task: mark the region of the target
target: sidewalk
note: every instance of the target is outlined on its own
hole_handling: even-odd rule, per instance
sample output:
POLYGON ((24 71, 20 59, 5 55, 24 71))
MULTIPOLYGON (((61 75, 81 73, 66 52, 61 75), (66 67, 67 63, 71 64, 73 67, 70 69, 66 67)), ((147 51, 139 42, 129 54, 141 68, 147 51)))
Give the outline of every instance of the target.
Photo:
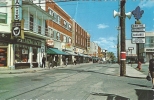
MULTIPOLYGON (((32 73, 40 71, 48 70, 49 68, 47 67, 43 68, 32 68, 18 69, 11 69, 13 70, 9 69, 0 69, 0 74, 14 74, 27 73, 32 73)), ((69 65, 65 66, 65 65, 54 67, 55 68, 62 68, 66 67, 67 68, 75 66, 83 65, 88 64, 92 64, 92 62, 88 63, 82 63, 75 65, 69 65)), ((52 68, 53 67, 50 68, 51 70, 52 68)))
POLYGON ((139 78, 146 78, 146 75, 135 69, 129 65, 126 64, 126 77, 139 78))
MULTIPOLYGON (((32 73, 45 70, 50 69, 48 68, 28 68, 26 69, 21 69, 7 70, 0 70, 0 74, 12 74, 27 73, 32 73)), ((139 78, 144 78, 147 76, 142 73, 138 71, 132 67, 126 64, 126 77, 139 78)), ((75 66, 83 65, 88 64, 94 64, 92 63, 80 63, 82 64, 73 65, 69 65, 65 68, 67 68, 75 66)), ((62 68, 66 66, 64 65, 62 66, 58 66, 54 68, 62 68)))

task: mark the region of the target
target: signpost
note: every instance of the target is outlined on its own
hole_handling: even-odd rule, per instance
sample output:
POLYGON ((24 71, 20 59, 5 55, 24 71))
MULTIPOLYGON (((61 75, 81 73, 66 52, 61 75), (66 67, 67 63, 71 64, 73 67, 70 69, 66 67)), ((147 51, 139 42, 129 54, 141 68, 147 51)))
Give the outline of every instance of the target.
POLYGON ((131 25, 132 29, 132 42, 133 44, 138 43, 145 43, 145 24, 133 24, 131 25))
MULTIPOLYGON (((135 24, 131 25, 132 30, 131 28, 132 34, 132 43, 136 44, 135 43, 137 44, 138 53, 137 51, 138 55, 137 53, 138 59, 138 63, 140 59, 139 58, 139 43, 145 43, 145 24, 140 24, 142 23, 138 20, 143 16, 141 15, 145 12, 142 10, 141 11, 139 6, 137 6, 135 10, 132 11, 133 16, 134 14, 135 20, 136 18, 135 24)), ((139 62, 138 65, 139 67, 139 62)))

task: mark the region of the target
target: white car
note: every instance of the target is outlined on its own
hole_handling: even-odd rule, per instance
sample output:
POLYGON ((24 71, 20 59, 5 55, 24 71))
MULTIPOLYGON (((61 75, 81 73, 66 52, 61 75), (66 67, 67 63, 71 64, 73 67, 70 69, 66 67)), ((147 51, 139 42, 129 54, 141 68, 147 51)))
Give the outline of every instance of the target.
POLYGON ((102 61, 98 61, 99 64, 103 64, 105 62, 101 60, 102 61))

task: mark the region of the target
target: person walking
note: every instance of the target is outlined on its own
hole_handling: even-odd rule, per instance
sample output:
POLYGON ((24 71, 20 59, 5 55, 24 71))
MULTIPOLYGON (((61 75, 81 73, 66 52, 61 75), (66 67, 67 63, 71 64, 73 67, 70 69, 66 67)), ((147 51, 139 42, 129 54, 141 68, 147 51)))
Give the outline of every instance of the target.
POLYGON ((141 64, 142 64, 139 60, 138 65, 136 68, 140 71, 141 69, 141 64))
POLYGON ((44 69, 45 67, 45 63, 46 59, 45 54, 42 59, 42 69, 44 65, 44 69))
POLYGON ((58 59, 58 55, 56 55, 55 58, 54 63, 57 68, 58 59))
POLYGON ((150 59, 149 64, 149 72, 151 76, 152 80, 152 86, 153 84, 152 89, 154 89, 154 53, 152 56, 152 59, 150 59))
POLYGON ((67 57, 65 61, 67 67, 68 64, 68 59, 67 57))
POLYGON ((74 63, 76 66, 76 58, 74 58, 74 63))

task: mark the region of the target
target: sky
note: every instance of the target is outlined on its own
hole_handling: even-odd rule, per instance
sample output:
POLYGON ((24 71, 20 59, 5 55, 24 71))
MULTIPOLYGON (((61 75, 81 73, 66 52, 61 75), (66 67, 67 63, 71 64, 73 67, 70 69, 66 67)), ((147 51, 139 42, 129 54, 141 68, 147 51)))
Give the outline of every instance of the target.
MULTIPOLYGON (((117 28, 119 25, 119 21, 118 16, 114 18, 113 15, 114 10, 118 12, 119 7, 119 0, 83 0, 73 1, 65 0, 68 2, 57 2, 58 5, 70 16, 86 31, 90 34, 91 38, 91 42, 92 41, 96 43, 103 49, 107 50, 109 52, 113 52, 117 57, 117 38, 118 32, 117 28)), ((137 6, 139 6, 144 12, 140 20, 142 24, 145 24, 146 26, 145 30, 148 31, 154 31, 154 0, 126 0, 125 9, 125 13, 131 12, 136 9, 137 6)), ((125 31, 126 39, 131 39, 131 26, 133 23, 134 25, 136 20, 133 15, 132 15, 130 19, 128 18, 126 18, 125 23, 125 31)))

